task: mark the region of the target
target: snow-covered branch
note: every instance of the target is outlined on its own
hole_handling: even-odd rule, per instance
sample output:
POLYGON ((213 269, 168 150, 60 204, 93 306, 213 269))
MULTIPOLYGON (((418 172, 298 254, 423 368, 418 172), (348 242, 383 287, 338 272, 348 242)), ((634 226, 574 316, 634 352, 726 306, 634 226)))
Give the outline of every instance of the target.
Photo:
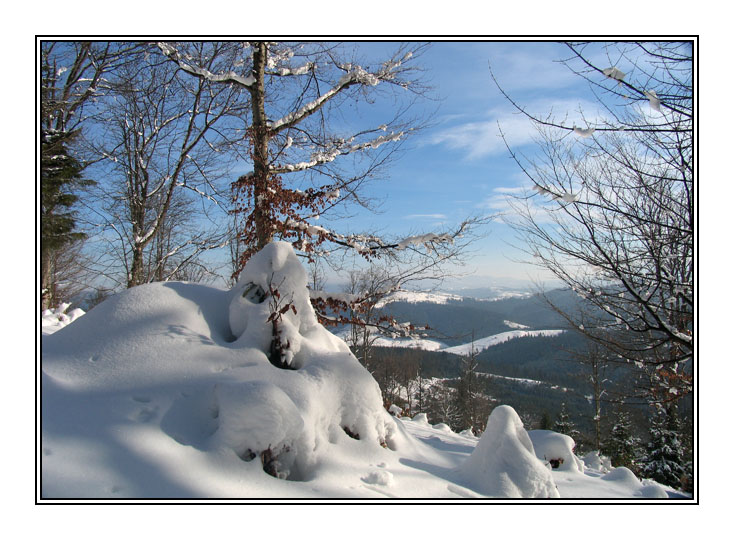
POLYGON ((353 140, 345 141, 340 141, 330 148, 314 153, 309 161, 305 161, 293 164, 274 165, 270 167, 271 172, 277 174, 302 171, 331 162, 340 156, 370 149, 378 149, 382 144, 399 141, 405 134, 404 130, 380 136, 368 141, 355 144, 351 144, 353 140))
POLYGON ((170 44, 163 42, 158 42, 157 45, 160 51, 167 57, 173 61, 184 71, 190 74, 207 80, 211 82, 222 83, 232 83, 249 88, 257 81, 252 74, 245 77, 232 71, 225 73, 215 74, 200 66, 193 65, 186 62, 176 49, 170 44))

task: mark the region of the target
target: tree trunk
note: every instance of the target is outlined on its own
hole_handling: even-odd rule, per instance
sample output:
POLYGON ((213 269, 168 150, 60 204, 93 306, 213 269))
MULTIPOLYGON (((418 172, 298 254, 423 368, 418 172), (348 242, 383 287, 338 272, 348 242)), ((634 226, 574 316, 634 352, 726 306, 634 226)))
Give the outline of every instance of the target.
POLYGON ((54 298, 54 289, 52 265, 52 253, 48 250, 44 250, 42 246, 41 253, 41 310, 50 309, 52 306, 54 298))
POLYGON ((270 136, 267 125, 267 119, 265 111, 265 70, 267 63, 267 47, 265 42, 258 42, 253 55, 253 74, 256 79, 256 83, 250 87, 253 115, 253 150, 254 172, 254 219, 256 228, 257 248, 261 249, 273 239, 274 232, 268 214, 268 205, 265 201, 268 197, 269 168, 268 157, 268 145, 270 136))
POLYGON ((143 245, 137 243, 133 248, 133 258, 128 280, 127 288, 131 288, 142 283, 144 261, 143 252, 143 245))

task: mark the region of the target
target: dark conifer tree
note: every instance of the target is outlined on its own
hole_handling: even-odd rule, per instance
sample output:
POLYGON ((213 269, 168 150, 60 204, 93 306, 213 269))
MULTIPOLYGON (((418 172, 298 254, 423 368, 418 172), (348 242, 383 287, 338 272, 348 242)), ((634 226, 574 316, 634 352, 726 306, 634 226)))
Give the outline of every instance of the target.
POLYGON ((603 452, 611 458, 613 466, 617 467, 623 466, 635 471, 638 465, 638 459, 641 441, 632 433, 631 424, 629 413, 620 410, 616 414, 616 420, 609 437, 603 447, 603 452))
POLYGON ((561 405, 561 409, 557 418, 553 425, 552 430, 571 437, 576 441, 579 437, 580 433, 575 427, 574 423, 572 422, 568 413, 566 404, 564 401, 561 405))
POLYGON ((44 286, 41 292, 42 307, 47 308, 57 303, 55 288, 55 280, 49 278, 53 270, 54 254, 72 242, 84 238, 84 234, 77 231, 73 207, 79 197, 72 192, 82 185, 92 183, 87 180, 83 180, 81 175, 82 165, 68 152, 68 145, 73 139, 74 133, 57 132, 43 129, 41 133, 41 217, 41 269, 44 286))
POLYGON ((641 476, 652 479, 662 484, 678 489, 682 486, 681 480, 686 474, 685 462, 680 434, 680 424, 675 405, 668 408, 661 407, 651 419, 651 439, 647 446, 647 454, 641 466, 641 476))

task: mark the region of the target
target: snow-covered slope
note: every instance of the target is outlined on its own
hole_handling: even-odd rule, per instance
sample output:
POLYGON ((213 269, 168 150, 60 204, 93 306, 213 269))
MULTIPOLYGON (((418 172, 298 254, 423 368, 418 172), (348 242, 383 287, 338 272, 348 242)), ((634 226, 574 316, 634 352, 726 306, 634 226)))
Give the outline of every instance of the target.
POLYGON ((450 301, 461 301, 462 297, 450 293, 434 292, 426 292, 401 290, 393 293, 383 300, 378 303, 376 307, 381 308, 393 302, 420 303, 425 303, 446 304, 450 301))
POLYGON ((524 337, 534 337, 541 336, 550 337, 562 334, 564 330, 514 330, 497 334, 476 340, 472 343, 468 343, 443 349, 441 349, 445 352, 463 356, 468 356, 473 349, 476 352, 480 352, 492 346, 514 339, 524 337))
POLYGON ((41 372, 41 497, 46 498, 355 498, 388 497, 414 498, 546 496, 625 497, 651 496, 637 479, 618 469, 596 477, 576 472, 572 482, 544 467, 514 411, 507 406, 496 409, 482 438, 452 433, 445 425, 431 426, 423 415, 414 421, 394 418, 383 409, 379 387, 342 341, 318 325, 308 299, 305 273, 289 245, 275 242, 252 259, 231 291, 184 283, 159 283, 137 287, 112 297, 59 331, 43 337, 41 372))

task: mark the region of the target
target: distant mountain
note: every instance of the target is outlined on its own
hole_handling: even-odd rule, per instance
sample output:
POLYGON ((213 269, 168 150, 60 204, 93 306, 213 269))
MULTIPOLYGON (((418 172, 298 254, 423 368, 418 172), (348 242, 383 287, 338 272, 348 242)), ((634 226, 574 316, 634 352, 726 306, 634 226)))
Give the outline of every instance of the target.
MULTIPOLYGON (((382 311, 393 316, 401 322, 409 322, 421 326, 428 325, 431 329, 431 338, 443 342, 449 347, 465 344, 471 340, 472 331, 478 339, 506 332, 510 329, 537 330, 559 330, 568 328, 565 319, 552 309, 539 294, 527 294, 490 300, 436 293, 422 297, 413 293, 406 297, 396 296, 394 300, 382 305, 382 311)), ((575 293, 567 289, 552 291, 546 294, 554 303, 569 311, 578 307, 578 298, 575 293)))

